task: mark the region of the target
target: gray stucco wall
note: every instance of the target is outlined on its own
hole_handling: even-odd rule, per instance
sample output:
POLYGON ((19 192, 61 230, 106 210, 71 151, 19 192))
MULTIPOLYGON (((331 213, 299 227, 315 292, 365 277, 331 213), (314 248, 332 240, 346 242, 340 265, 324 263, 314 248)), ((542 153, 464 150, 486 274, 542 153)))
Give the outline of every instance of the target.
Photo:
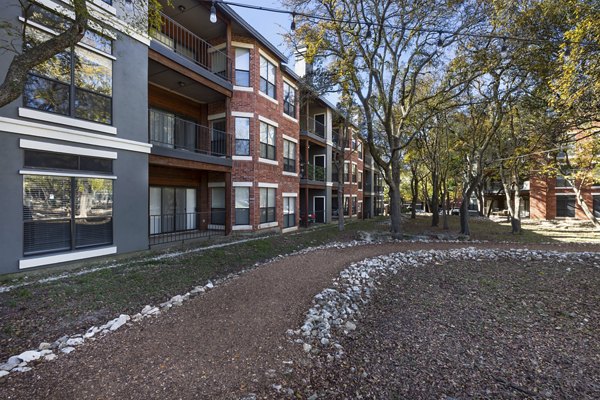
MULTIPOLYGON (((23 179, 19 172, 23 167, 23 151, 19 146, 19 139, 24 139, 70 146, 117 152, 117 158, 113 163, 113 171, 117 178, 114 182, 113 191, 113 243, 119 253, 148 249, 148 155, 144 153, 94 146, 79 142, 54 140, 34 136, 13 134, 8 129, 0 134, 0 202, 2 213, 2 223, 0 227, 0 274, 18 272, 18 261, 23 258, 23 179)), ((118 32, 113 48, 113 54, 117 59, 113 63, 113 124, 117 129, 117 138, 126 139, 144 143, 148 143, 148 115, 147 111, 148 97, 147 68, 148 58, 147 47, 142 43, 118 32)), ((21 13, 17 0, 0 0, 1 13, 0 20, 16 24, 21 13)), ((0 117, 18 118, 18 109, 23 104, 20 98, 10 104, 0 108, 0 117)), ((4 77, 10 62, 11 58, 3 54, 0 58, 0 76, 4 77)), ((60 126, 66 129, 85 130, 66 125, 54 124, 47 122, 30 120, 35 123, 60 126)), ((86 131, 92 134, 111 137, 115 136, 94 131, 86 131)), ((0 35, 4 35, 4 31, 0 30, 0 35)))

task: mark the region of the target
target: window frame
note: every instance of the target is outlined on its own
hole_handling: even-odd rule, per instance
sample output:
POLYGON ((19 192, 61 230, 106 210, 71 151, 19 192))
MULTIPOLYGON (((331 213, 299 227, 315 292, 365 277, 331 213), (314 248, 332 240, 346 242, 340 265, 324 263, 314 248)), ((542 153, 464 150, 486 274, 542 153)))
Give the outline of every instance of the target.
POLYGON ((264 159, 273 160, 277 160, 276 142, 277 144, 277 129, 276 127, 265 122, 261 121, 260 124, 260 157, 264 159), (265 137, 267 141, 263 143, 263 128, 264 126, 265 137))
POLYGON ((296 143, 290 140, 284 139, 283 144, 283 169, 285 172, 296 173, 296 143), (285 148, 287 144, 287 149, 285 148))
POLYGON ((251 119, 247 117, 236 117, 234 122, 235 126, 235 139, 234 154, 237 156, 250 156, 251 152, 251 144, 250 135, 251 119), (238 120, 245 120, 247 123, 247 133, 247 138, 238 138, 238 120), (247 148, 246 149, 247 151, 243 153, 238 151, 238 143, 242 142, 246 143, 247 148))
POLYGON ((252 87, 250 70, 251 70, 251 53, 249 48, 241 47, 235 47, 234 54, 235 52, 235 85, 242 87, 252 87), (247 61, 248 67, 247 71, 246 69, 238 68, 238 51, 245 52, 247 56, 247 61), (238 80, 238 72, 247 74, 247 84, 241 83, 238 80))
POLYGON ((296 213, 296 196, 283 196, 283 228, 289 228, 297 226, 296 213), (291 200, 294 206, 290 207, 290 204, 291 200))
POLYGON ((277 196, 277 188, 272 188, 260 187, 259 190, 259 197, 260 223, 262 224, 276 222, 277 220, 276 210, 277 196), (270 204, 269 197, 271 197, 271 193, 273 198, 274 204, 272 205, 270 204), (263 204, 263 190, 265 194, 264 197, 268 204, 263 204))
POLYGON ((288 83, 284 81, 283 84, 283 101, 284 105, 283 110, 284 113, 292 118, 296 119, 296 105, 297 91, 293 86, 288 83), (290 96, 291 98, 291 103, 290 100, 290 96))
POLYGON ((577 206, 576 201, 576 195, 556 195, 556 218, 574 218, 576 215, 576 210, 577 206))
POLYGON ((269 97, 276 99, 277 92, 276 88, 277 78, 277 69, 276 65, 271 62, 265 57, 262 54, 260 57, 260 86, 259 90, 264 94, 269 97), (263 62, 266 68, 265 70, 266 76, 263 75, 263 62), (271 77, 270 70, 273 74, 273 82, 271 82, 271 77))
POLYGON ((250 225, 250 187, 244 187, 240 186, 234 188, 235 206, 234 205, 235 215, 235 225, 250 225), (246 196, 244 200, 246 200, 247 207, 238 207, 238 196, 244 191, 246 192, 246 196), (239 213, 239 215, 246 214, 245 216, 246 220, 243 223, 239 221, 238 214, 239 213))

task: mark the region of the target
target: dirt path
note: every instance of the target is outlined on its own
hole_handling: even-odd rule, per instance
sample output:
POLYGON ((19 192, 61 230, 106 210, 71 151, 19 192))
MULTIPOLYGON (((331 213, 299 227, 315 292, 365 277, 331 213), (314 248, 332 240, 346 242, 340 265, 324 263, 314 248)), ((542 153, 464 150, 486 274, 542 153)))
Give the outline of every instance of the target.
MULTIPOLYGON (((329 249, 299 256, 286 257, 254 270, 212 291, 193 299, 155 319, 150 319, 117 332, 97 342, 92 342, 79 347, 77 351, 54 362, 47 362, 36 366, 32 372, 10 375, 0 386, 0 399, 158 399, 235 398, 271 383, 268 375, 281 373, 290 366, 284 362, 293 359, 301 349, 297 346, 291 346, 285 335, 286 330, 300 325, 314 295, 329 285, 333 278, 350 263, 378 255, 418 249, 441 249, 470 246, 490 248, 518 247, 513 245, 429 243, 398 243, 392 244, 361 246, 344 249, 329 249)), ((528 247, 557 250, 556 246, 538 246, 528 247)), ((576 250, 590 250, 595 248, 578 248, 576 250)))

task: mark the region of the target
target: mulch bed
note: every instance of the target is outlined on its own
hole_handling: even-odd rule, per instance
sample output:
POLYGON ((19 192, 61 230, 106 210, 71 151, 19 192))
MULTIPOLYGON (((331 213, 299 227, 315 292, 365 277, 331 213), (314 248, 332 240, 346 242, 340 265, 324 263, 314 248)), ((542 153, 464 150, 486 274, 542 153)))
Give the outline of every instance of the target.
POLYGON ((341 362, 327 363, 324 358, 315 358, 302 370, 298 370, 287 384, 306 397, 318 392, 320 398, 357 399, 361 398, 452 399, 484 398, 489 399, 600 399, 600 267, 576 262, 565 264, 535 261, 527 262, 501 261, 486 264, 470 262, 449 262, 444 265, 426 265, 400 274, 384 283, 373 302, 365 308, 357 330, 342 341, 348 357, 341 362))

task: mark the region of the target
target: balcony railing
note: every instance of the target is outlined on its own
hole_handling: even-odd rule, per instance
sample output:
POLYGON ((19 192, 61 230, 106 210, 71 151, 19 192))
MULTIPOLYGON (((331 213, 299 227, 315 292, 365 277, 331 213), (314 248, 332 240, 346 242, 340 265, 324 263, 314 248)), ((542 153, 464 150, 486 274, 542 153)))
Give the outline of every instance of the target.
POLYGON ((178 213, 154 215, 149 215, 150 241, 151 245, 181 241, 205 237, 224 235, 225 211, 221 209, 208 212, 182 213, 178 213))
POLYGON ((300 175, 301 179, 321 182, 325 182, 327 177, 326 168, 324 167, 313 165, 311 164, 301 163, 301 171, 300 175))
POLYGON ((150 142, 154 145, 168 148, 184 150, 216 157, 225 157, 229 158, 231 155, 231 135, 225 132, 196 124, 196 123, 177 117, 172 114, 152 109, 149 112, 149 130, 150 142))
POLYGON ((308 118, 305 116, 300 116, 300 126, 301 132, 306 132, 311 133, 322 138, 326 138, 326 128, 325 124, 315 120, 314 118, 308 118))
POLYGON ((365 182, 364 185, 364 189, 365 191, 370 193, 372 191, 372 187, 373 187, 371 182, 365 182))
POLYGON ((182 56, 209 71, 228 81, 231 81, 232 73, 232 63, 230 58, 224 53, 216 49, 209 43, 199 37, 172 19, 161 13, 162 25, 160 30, 152 29, 149 34, 156 40, 182 56))

